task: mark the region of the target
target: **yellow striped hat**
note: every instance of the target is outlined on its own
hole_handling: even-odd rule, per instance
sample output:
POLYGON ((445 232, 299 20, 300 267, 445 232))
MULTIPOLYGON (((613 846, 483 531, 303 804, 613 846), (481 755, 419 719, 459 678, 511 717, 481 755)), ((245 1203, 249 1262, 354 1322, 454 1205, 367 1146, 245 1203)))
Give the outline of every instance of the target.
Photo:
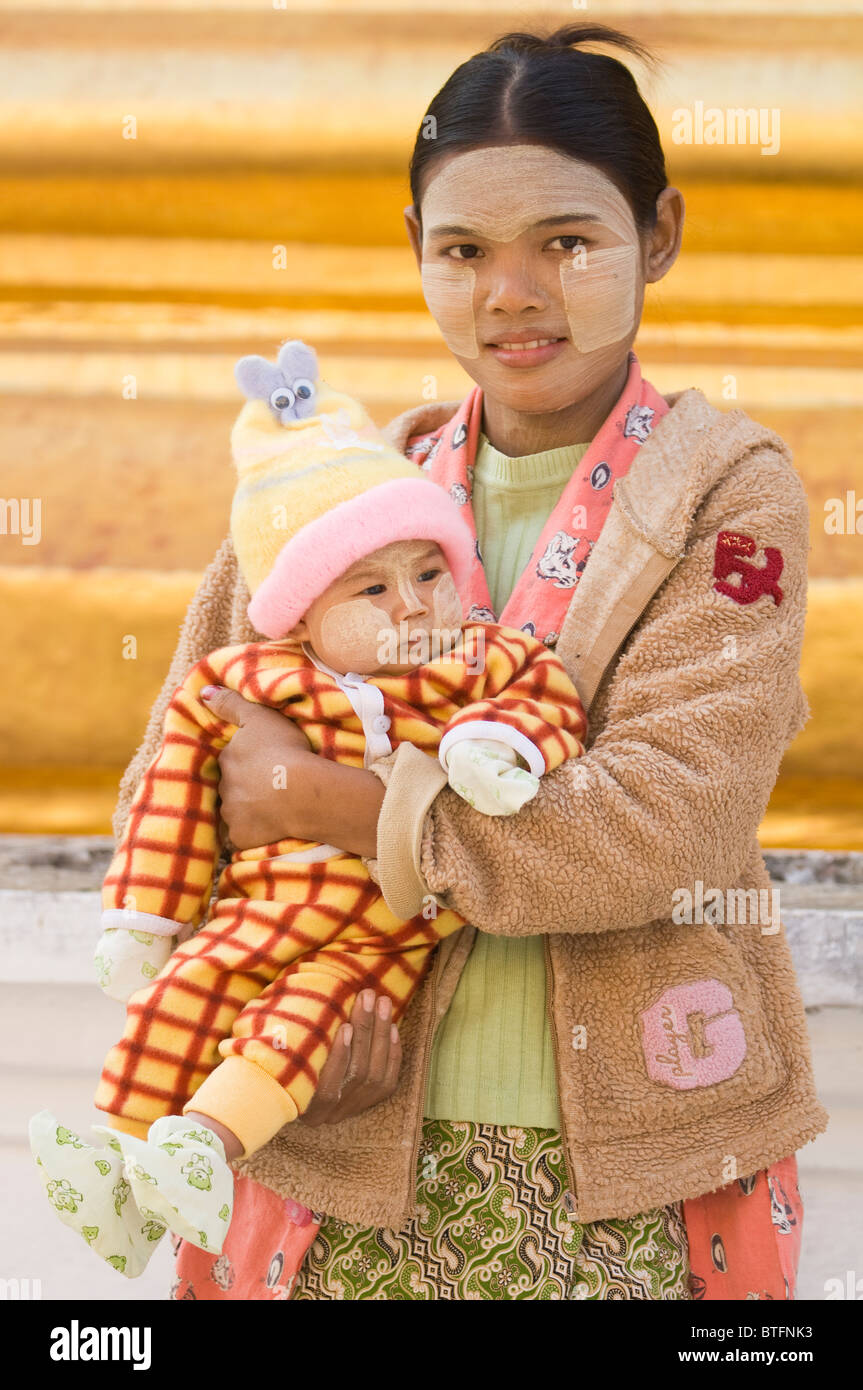
POLYGON ((397 540, 430 539, 441 545, 459 591, 466 582, 474 554, 473 538, 458 508, 445 490, 421 475, 417 467, 389 445, 357 400, 331 389, 317 374, 316 356, 307 345, 296 340, 282 346, 276 366, 261 357, 244 358, 235 366, 235 376, 249 398, 242 408, 232 430, 231 447, 239 478, 231 511, 231 533, 238 561, 253 598, 247 611, 255 629, 274 640, 286 635, 304 615, 311 603, 355 561, 397 540))

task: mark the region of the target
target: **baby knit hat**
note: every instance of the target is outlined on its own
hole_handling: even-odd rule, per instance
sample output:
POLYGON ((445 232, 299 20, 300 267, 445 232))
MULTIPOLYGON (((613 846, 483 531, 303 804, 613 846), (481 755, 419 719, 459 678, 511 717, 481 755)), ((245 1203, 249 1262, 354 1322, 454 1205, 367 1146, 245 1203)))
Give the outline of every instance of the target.
POLYGON ((284 637, 304 615, 312 602, 361 557, 400 539, 437 541, 445 555, 458 591, 464 590, 473 560, 475 542, 456 504, 444 489, 421 475, 418 467, 389 445, 360 404, 347 395, 335 391, 319 378, 315 352, 298 339, 283 344, 275 365, 261 356, 244 357, 235 366, 235 377, 247 397, 231 432, 231 448, 238 475, 231 513, 231 534, 238 563, 252 595, 247 614, 255 629, 274 640, 284 637))

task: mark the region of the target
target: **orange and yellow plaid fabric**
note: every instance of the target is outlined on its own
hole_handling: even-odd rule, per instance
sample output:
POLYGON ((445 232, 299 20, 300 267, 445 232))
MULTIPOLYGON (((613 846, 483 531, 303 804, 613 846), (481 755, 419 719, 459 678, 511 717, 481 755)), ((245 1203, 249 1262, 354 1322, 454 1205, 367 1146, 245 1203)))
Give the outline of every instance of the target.
MULTIPOLYGON (((432 904, 408 923, 395 918, 361 860, 347 853, 318 862, 298 862, 281 856, 312 848, 307 841, 287 840, 234 854, 218 881, 216 900, 205 924, 177 948, 159 977, 129 998, 125 1035, 106 1058, 94 1103, 115 1116, 148 1124, 163 1114, 178 1113, 223 1059, 240 1056, 261 1066, 286 1094, 281 1123, 306 1109, 335 1036, 362 988, 389 994, 397 1021, 427 969, 435 944, 465 923, 459 915, 432 904)), ((317 753, 357 767, 364 764, 365 737, 360 719, 338 682, 315 666, 297 643, 285 640, 225 648, 198 662, 175 693, 165 715, 163 744, 142 778, 120 843, 103 884, 102 907, 127 909, 131 926, 145 930, 147 914, 195 926, 207 916, 218 857, 218 755, 237 727, 217 718, 199 699, 204 685, 223 685, 296 721, 317 753)), ((382 691, 392 748, 407 740, 434 757, 444 732, 473 720, 498 721, 531 740, 542 754, 548 771, 581 752, 586 720, 576 691, 555 654, 524 632, 470 623, 454 650, 404 675, 367 678, 382 691)))

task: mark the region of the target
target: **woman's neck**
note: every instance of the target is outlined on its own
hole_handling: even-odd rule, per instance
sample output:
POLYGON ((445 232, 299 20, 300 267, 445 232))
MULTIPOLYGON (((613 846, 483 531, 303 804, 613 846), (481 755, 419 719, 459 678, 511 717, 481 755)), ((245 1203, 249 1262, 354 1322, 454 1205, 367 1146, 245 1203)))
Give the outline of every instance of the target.
POLYGON ((627 357, 617 371, 584 399, 562 410, 546 413, 531 413, 515 410, 484 392, 481 428, 493 447, 508 457, 516 458, 563 446, 588 442, 593 439, 622 393, 628 376, 629 364, 627 357))

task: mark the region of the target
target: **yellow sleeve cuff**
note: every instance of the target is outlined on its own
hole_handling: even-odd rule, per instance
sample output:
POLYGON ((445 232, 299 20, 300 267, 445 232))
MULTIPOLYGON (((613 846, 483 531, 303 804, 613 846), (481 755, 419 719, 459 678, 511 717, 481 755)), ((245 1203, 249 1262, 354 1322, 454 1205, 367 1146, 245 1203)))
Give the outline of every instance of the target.
POLYGON ((437 758, 430 757, 409 743, 402 743, 390 768, 386 791, 379 815, 377 830, 377 864, 378 880, 386 903, 395 916, 403 920, 413 917, 422 909, 424 900, 432 895, 421 874, 420 853, 425 818, 434 799, 447 784, 447 775, 437 758))
POLYGON ((243 1159, 258 1150, 286 1125, 297 1117, 298 1109, 288 1093, 264 1068, 240 1055, 235 1054, 227 1056, 206 1079, 183 1108, 183 1113, 197 1111, 216 1120, 231 1130, 243 1145, 243 1159))

